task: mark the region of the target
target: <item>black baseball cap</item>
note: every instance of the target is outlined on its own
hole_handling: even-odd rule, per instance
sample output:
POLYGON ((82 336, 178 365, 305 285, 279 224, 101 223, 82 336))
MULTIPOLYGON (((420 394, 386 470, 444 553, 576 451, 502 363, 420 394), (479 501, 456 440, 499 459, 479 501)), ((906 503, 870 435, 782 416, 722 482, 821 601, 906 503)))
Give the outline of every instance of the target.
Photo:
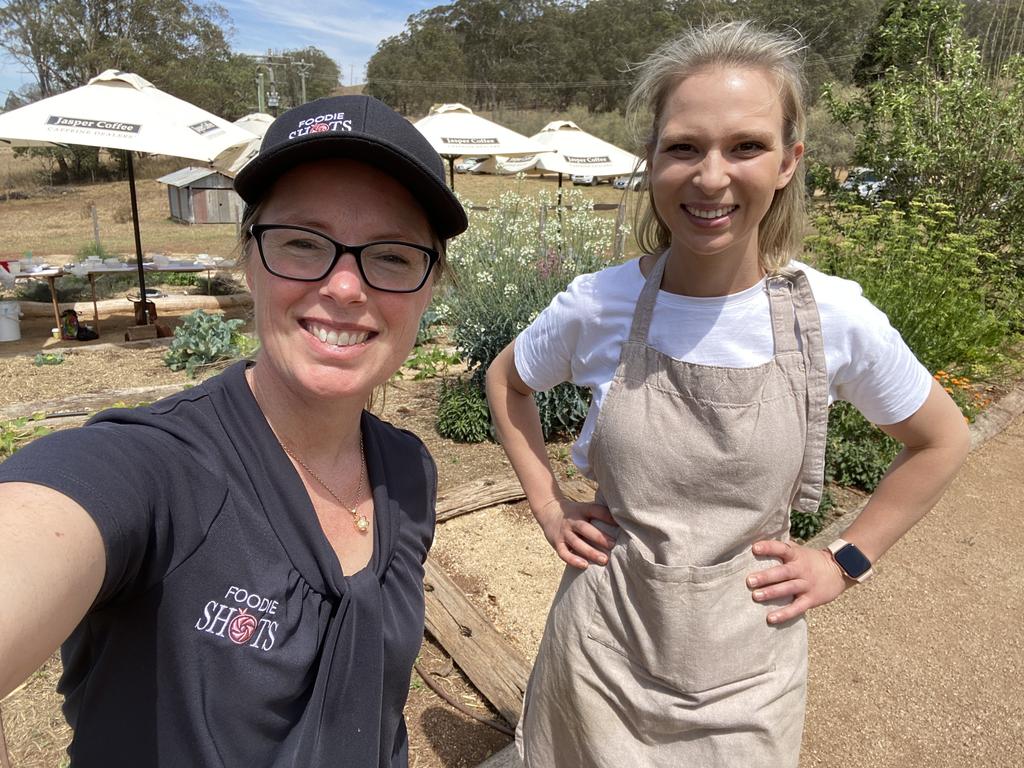
POLYGON ((258 203, 279 176, 299 164, 317 159, 343 157, 365 162, 394 177, 407 187, 426 212, 437 235, 445 240, 464 231, 469 224, 464 209, 446 183, 443 161, 424 136, 405 118, 377 99, 362 94, 322 98, 288 110, 275 119, 265 133, 258 155, 241 169, 234 180, 234 189, 250 208, 258 203))

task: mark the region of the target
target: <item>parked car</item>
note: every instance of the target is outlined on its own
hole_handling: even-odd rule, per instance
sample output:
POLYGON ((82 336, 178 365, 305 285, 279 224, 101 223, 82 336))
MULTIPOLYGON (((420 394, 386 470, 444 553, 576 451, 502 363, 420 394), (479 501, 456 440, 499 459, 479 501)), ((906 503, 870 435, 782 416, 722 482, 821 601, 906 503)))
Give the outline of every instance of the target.
POLYGON ((613 188, 624 190, 627 189, 635 191, 645 189, 646 185, 643 173, 636 173, 617 177, 613 180, 613 188))
POLYGON ((476 157, 472 158, 464 158, 454 164, 455 173, 472 173, 476 168, 479 165, 487 159, 486 157, 476 157))
POLYGON ((576 174, 572 174, 571 179, 572 183, 577 186, 583 185, 588 186, 594 186, 600 183, 602 179, 600 177, 592 175, 576 174))
POLYGON ((851 192, 855 192, 860 198, 873 201, 886 186, 886 180, 882 178, 872 169, 864 167, 858 167, 850 170, 848 176, 840 185, 841 189, 851 192))

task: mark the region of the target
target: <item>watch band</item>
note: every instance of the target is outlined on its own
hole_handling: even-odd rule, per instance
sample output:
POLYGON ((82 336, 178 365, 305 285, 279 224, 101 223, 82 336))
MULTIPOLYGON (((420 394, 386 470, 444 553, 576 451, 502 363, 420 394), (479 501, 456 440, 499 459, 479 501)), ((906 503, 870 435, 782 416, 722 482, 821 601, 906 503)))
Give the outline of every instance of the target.
POLYGON ((828 549, 831 553, 835 561, 847 576, 861 584, 875 574, 870 561, 857 546, 840 538, 828 545, 828 549))

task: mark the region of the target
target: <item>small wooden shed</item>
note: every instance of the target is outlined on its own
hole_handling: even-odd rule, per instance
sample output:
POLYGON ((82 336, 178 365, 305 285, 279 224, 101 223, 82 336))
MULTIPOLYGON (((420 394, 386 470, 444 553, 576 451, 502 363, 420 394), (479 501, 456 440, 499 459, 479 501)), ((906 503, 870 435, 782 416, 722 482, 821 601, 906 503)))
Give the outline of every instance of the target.
POLYGON ((189 224, 220 223, 237 223, 241 221, 244 204, 232 188, 233 182, 231 178, 211 168, 187 167, 157 179, 161 183, 166 184, 171 216, 174 220, 189 224))

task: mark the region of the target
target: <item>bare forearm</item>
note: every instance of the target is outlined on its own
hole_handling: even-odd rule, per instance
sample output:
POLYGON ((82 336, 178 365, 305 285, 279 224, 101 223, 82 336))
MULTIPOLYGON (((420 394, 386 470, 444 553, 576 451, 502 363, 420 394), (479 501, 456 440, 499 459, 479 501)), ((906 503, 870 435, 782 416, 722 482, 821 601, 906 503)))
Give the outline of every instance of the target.
POLYGON ((553 499, 562 498, 561 492, 547 456, 539 415, 532 393, 522 391, 516 386, 519 382, 514 366, 512 347, 508 346, 494 361, 488 371, 486 386, 490 410, 500 441, 525 492, 532 509, 536 512, 553 499))
POLYGON ((0 484, 0 699, 40 666, 67 637, 87 611, 99 590, 105 567, 103 544, 95 524, 83 509, 65 496, 41 486, 18 483, 0 484))
POLYGON ((854 542, 873 563, 878 559, 937 503, 963 463, 969 449, 969 434, 961 414, 953 402, 937 386, 920 412, 903 424, 883 428, 897 439, 903 438, 906 445, 891 466, 863 511, 843 537, 854 542))
POLYGON ((499 354, 488 370, 487 391, 491 412, 499 437, 526 494, 532 510, 545 536, 557 554, 569 565, 581 569, 588 567, 589 562, 605 564, 616 540, 594 525, 592 521, 599 520, 609 529, 617 525, 608 509, 601 504, 576 502, 564 498, 548 460, 538 412, 531 391, 520 378, 515 368, 513 348, 512 344, 499 354))

